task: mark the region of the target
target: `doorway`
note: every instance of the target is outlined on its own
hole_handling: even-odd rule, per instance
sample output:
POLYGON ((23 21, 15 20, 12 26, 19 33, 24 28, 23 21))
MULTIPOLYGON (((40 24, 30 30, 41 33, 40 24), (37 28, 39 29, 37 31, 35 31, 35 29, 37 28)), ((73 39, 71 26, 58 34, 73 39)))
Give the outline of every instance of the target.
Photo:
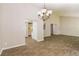
POLYGON ((51 37, 53 34, 53 24, 50 24, 51 32, 51 37))
POLYGON ((32 25, 33 25, 30 21, 28 24, 28 36, 30 36, 31 38, 32 34, 32 27, 33 29, 32 25))

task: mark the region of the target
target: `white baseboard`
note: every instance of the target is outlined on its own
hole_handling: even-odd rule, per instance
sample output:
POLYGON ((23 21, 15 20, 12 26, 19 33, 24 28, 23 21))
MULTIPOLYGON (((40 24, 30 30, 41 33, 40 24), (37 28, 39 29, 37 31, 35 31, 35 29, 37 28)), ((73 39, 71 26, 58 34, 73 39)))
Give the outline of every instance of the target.
POLYGON ((40 40, 33 39, 36 40, 38 42, 44 41, 44 39, 40 40))
POLYGON ((61 33, 60 35, 64 35, 71 36, 79 37, 79 35, 75 35, 65 34, 61 33))
POLYGON ((44 39, 40 40, 36 40, 39 42, 44 41, 44 39))
POLYGON ((3 49, 0 50, 0 56, 2 53, 3 49))
POLYGON ((25 45, 25 43, 21 43, 23 44, 20 44, 13 46, 1 49, 4 50, 9 49, 21 46, 25 45))

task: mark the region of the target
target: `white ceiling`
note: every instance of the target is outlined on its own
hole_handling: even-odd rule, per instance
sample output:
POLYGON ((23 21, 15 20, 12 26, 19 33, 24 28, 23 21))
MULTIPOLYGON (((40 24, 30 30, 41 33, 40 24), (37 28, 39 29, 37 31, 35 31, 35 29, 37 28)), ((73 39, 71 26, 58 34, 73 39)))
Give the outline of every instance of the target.
MULTIPOLYGON (((53 4, 51 3, 45 3, 45 7, 48 9, 58 10, 64 12, 72 12, 79 13, 79 4, 74 4, 76 3, 72 4, 66 4, 68 3, 64 4, 60 4, 56 3, 58 4, 54 3, 53 4)), ((35 4, 31 4, 38 8, 40 8, 40 9, 44 7, 44 4, 42 3, 33 3, 35 4)))

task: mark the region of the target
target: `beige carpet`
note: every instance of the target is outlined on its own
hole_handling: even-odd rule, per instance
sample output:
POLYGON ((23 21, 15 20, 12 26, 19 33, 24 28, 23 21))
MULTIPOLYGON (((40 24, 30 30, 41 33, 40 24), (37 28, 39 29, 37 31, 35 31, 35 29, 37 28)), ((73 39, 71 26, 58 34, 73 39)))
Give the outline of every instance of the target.
POLYGON ((53 36, 45 38, 45 40, 41 42, 37 42, 32 39, 30 38, 32 37, 26 38, 26 44, 27 42, 26 46, 22 46, 10 49, 5 50, 2 52, 2 56, 78 56, 79 54, 79 37, 75 37, 62 35, 53 35, 53 36))

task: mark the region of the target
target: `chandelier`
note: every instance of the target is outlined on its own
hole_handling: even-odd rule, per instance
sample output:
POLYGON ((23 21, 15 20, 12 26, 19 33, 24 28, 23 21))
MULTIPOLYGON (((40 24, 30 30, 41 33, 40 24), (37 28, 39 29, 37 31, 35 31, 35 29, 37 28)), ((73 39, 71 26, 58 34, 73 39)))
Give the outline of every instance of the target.
POLYGON ((42 19, 44 21, 48 19, 51 15, 52 14, 52 10, 50 10, 46 9, 45 4, 44 2, 44 7, 45 8, 41 9, 42 10, 38 12, 38 17, 42 19))

